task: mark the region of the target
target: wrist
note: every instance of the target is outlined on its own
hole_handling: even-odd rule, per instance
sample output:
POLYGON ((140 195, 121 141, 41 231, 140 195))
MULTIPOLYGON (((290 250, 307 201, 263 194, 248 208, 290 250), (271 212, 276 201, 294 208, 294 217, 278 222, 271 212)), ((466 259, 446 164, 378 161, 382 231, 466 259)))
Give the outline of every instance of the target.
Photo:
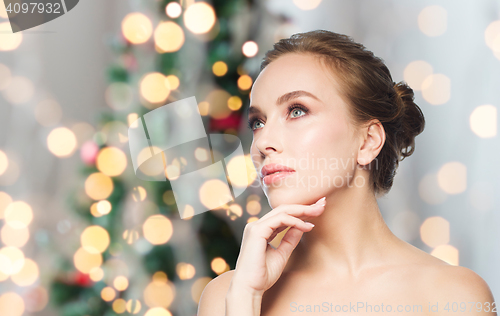
POLYGON ((235 297, 242 297, 256 299, 262 299, 263 293, 263 291, 257 291, 250 288, 245 287, 237 285, 231 283, 228 289, 228 291, 226 297, 229 296, 234 298, 235 297))
POLYGON ((244 310, 249 312, 253 315, 260 315, 262 298, 263 292, 261 292, 231 284, 229 288, 225 298, 226 302, 226 315, 241 315, 241 311, 244 310))

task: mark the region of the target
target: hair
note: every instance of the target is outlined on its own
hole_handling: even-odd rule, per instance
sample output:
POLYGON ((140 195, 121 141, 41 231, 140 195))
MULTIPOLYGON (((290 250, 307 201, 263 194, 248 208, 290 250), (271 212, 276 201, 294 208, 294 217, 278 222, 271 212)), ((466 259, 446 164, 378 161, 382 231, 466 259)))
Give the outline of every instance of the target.
POLYGON ((267 51, 261 65, 261 71, 273 61, 288 53, 311 54, 321 59, 339 81, 339 91, 344 100, 350 105, 348 112, 353 123, 358 126, 374 119, 379 120, 384 129, 386 136, 385 142, 377 157, 369 163, 371 189, 377 195, 383 195, 390 191, 399 163, 414 152, 415 146, 415 137, 424 130, 425 122, 424 116, 419 106, 414 103, 414 91, 403 81, 395 83, 383 60, 375 55, 361 44, 355 42, 349 36, 324 30, 317 30, 303 33, 297 33, 288 38, 282 39, 275 43, 272 49, 267 51), (377 161, 377 169, 370 166, 377 161))

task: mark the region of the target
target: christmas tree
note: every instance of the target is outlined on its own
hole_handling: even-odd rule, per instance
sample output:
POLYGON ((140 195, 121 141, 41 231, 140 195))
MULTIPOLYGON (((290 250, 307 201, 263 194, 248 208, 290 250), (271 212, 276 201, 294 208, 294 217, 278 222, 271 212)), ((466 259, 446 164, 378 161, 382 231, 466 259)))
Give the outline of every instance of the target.
MULTIPOLYGON (((128 128, 143 115, 166 104, 195 95, 198 102, 198 108, 207 131, 244 136, 246 126, 242 122, 243 110, 248 104, 253 78, 259 66, 257 36, 272 24, 264 23, 276 18, 252 1, 177 2, 165 0, 140 4, 143 8, 124 16, 119 34, 108 37, 108 43, 117 58, 107 71, 109 82, 105 97, 109 110, 98 114, 94 138, 80 148, 82 181, 74 187, 68 197, 69 206, 80 216, 83 225, 73 258, 60 258, 57 277, 51 283, 50 301, 65 316, 133 314, 144 315, 195 315, 199 298, 206 284, 216 276, 234 268, 239 251, 239 238, 237 233, 249 221, 255 220, 262 213, 260 188, 251 186, 235 201, 199 215, 181 218, 180 214, 187 210, 179 210, 170 181, 144 181, 137 177, 132 167, 127 134, 128 128)), ((248 169, 248 186, 256 177, 249 155, 244 156, 248 169)), ((183 162, 176 159, 169 166, 181 168, 183 162)), ((284 34, 277 33, 267 41, 273 41, 284 34)), ((157 171, 144 169, 144 173, 157 171)))

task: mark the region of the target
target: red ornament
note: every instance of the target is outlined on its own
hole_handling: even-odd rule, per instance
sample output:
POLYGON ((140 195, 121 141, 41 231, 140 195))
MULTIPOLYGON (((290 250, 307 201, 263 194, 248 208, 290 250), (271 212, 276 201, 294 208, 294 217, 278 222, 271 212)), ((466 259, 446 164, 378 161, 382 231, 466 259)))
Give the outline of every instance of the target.
POLYGON ((74 275, 74 283, 84 287, 88 287, 92 285, 93 281, 90 278, 88 274, 81 273, 80 271, 76 271, 74 275))
POLYGON ((218 130, 225 130, 231 128, 237 130, 238 130, 241 122, 241 116, 240 114, 236 112, 232 112, 228 117, 221 119, 214 119, 212 118, 210 122, 210 129, 211 131, 218 130))
POLYGON ((92 165, 95 164, 96 157, 98 152, 99 152, 99 146, 95 143, 92 141, 87 141, 81 146, 80 151, 80 156, 83 162, 88 165, 92 165))

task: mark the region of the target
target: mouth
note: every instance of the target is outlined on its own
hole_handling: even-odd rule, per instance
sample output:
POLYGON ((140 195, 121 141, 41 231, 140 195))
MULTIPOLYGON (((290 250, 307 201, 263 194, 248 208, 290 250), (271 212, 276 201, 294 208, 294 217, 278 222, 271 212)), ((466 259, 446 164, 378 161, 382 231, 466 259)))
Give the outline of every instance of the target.
POLYGON ((269 185, 282 179, 294 173, 294 171, 280 171, 282 172, 277 172, 270 174, 266 175, 262 180, 265 185, 269 185))
POLYGON ((266 164, 261 170, 260 175, 261 173, 261 178, 265 184, 269 184, 290 175, 294 173, 296 171, 295 170, 286 166, 278 164, 266 164))

